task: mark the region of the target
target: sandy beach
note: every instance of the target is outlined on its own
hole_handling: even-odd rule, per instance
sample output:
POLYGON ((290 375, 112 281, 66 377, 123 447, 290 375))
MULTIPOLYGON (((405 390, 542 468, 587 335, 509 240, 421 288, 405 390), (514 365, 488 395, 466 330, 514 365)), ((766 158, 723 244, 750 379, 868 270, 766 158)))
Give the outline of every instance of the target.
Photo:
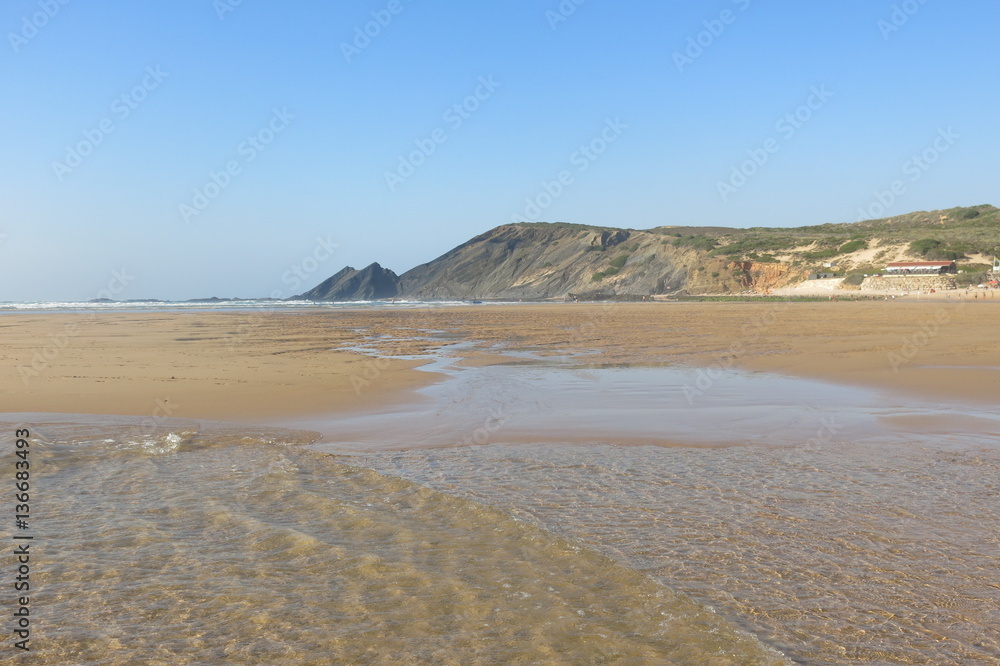
POLYGON ((995 343, 1000 310, 994 303, 879 302, 768 303, 530 304, 450 308, 246 313, 242 312, 6 314, 0 318, 0 345, 4 370, 0 383, 3 412, 92 413, 259 422, 277 418, 339 413, 408 401, 413 390, 436 380, 435 374, 414 370, 424 360, 379 360, 378 355, 413 357, 462 341, 447 352, 469 365, 511 362, 499 353, 527 349, 541 356, 574 353, 573 362, 586 366, 667 364, 770 372, 887 389, 930 399, 994 403, 1000 384, 1000 346, 995 343))
POLYGON ((8 431, 30 429, 32 496, 45 502, 29 523, 52 547, 38 560, 49 587, 36 617, 43 663, 262 662, 398 663, 419 650, 418 663, 522 663, 845 664, 994 663, 1000 650, 997 632, 997 394, 1000 378, 996 325, 1000 308, 990 303, 897 302, 527 304, 385 309, 4 314, 0 318, 2 409, 8 431), (704 393, 688 400, 689 385, 704 393))

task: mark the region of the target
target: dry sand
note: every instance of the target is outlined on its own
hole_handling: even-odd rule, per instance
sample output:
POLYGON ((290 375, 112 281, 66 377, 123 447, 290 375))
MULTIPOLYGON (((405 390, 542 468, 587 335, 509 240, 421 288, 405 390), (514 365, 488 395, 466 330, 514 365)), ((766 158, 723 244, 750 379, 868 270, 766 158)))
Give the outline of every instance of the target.
POLYGON ((465 363, 510 362, 498 353, 501 349, 530 350, 540 355, 584 352, 574 358, 580 364, 677 364, 739 368, 886 388, 926 398, 996 404, 1000 389, 1000 300, 994 302, 911 302, 559 304, 416 309, 244 313, 232 312, 53 314, 0 314, 0 412, 57 412, 193 418, 251 422, 389 406, 415 397, 412 390, 435 380, 439 376, 414 370, 418 360, 375 361, 373 356, 343 349, 360 343, 383 354, 418 354, 454 342, 473 343, 449 354, 460 355, 465 363))

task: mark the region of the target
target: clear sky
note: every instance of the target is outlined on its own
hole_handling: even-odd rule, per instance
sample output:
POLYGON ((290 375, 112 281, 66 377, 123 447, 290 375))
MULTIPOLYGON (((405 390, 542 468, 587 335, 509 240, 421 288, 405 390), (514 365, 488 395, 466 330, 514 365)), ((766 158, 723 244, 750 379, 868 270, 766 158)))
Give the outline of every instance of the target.
POLYGON ((623 0, 425 2, 421 0, 367 0, 349 3, 234 0, 125 1, 7 0, 0 10, 0 300, 89 300, 112 285, 118 298, 292 295, 311 287, 348 264, 360 268, 374 261, 402 273, 499 224, 522 219, 640 228, 664 225, 797 226, 965 205, 998 204, 1000 5, 994 0, 843 0, 836 2, 717 0, 681 3, 623 0))

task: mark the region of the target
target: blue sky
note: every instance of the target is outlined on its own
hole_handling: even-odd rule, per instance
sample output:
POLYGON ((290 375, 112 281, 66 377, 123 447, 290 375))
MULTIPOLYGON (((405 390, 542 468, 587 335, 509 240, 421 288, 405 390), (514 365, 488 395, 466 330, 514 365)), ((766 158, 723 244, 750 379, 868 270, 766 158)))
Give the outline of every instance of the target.
POLYGON ((1000 5, 984 0, 845 0, 836 4, 723 0, 689 3, 574 1, 431 3, 418 0, 378 0, 353 3, 180 0, 175 2, 11 0, 0 9, 0 197, 0 300, 88 300, 114 284, 116 297, 180 299, 207 296, 292 296, 349 264, 361 268, 374 260, 401 273, 494 226, 519 218, 639 228, 663 225, 784 226, 855 221, 866 211, 885 215, 999 201, 997 173, 1000 52, 1000 5))

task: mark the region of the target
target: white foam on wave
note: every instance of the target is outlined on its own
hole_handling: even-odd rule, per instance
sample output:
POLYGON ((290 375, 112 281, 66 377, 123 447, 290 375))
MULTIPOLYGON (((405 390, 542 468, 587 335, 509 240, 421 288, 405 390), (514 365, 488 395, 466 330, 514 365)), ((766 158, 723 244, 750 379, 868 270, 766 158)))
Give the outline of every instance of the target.
POLYGON ((163 455, 176 452, 184 439, 180 434, 171 432, 164 436, 156 437, 146 437, 134 440, 126 440, 118 449, 133 450, 140 450, 151 455, 163 455))

